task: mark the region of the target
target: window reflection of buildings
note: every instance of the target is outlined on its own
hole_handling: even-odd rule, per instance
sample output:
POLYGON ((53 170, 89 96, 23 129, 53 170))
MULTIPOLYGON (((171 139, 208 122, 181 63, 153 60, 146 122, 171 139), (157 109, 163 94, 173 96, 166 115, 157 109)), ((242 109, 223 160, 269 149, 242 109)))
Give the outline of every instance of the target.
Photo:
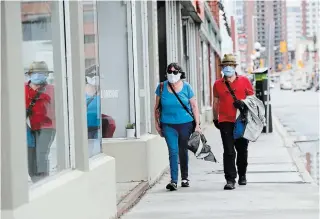
POLYGON ((47 40, 51 40, 52 35, 51 26, 51 3, 49 2, 26 2, 21 4, 21 9, 22 13, 21 14, 23 33, 23 40, 26 41, 47 40))
MULTIPOLYGON (((41 2, 23 2, 21 5, 22 9, 21 19, 22 17, 23 39, 25 41, 40 41, 51 40, 52 35, 51 18, 51 2, 39 1, 41 2)), ((94 16, 95 10, 94 4, 90 0, 90 2, 83 3, 84 38, 85 46, 85 64, 86 68, 91 66, 95 64, 96 60, 96 50, 95 52, 96 44, 96 35, 94 26, 95 22, 94 16)))
POLYGON ((96 60, 96 47, 95 42, 96 44, 95 21, 95 16, 94 14, 96 9, 95 8, 93 3, 89 1, 87 1, 83 3, 83 16, 84 28, 85 58, 85 64, 86 68, 91 66, 95 64, 96 60))

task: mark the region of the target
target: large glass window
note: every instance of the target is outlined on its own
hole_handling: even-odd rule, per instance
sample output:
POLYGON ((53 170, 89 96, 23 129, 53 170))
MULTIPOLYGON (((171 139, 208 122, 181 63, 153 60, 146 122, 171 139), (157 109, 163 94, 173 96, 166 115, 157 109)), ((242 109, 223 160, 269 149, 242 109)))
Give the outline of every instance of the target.
POLYGON ((128 11, 128 4, 124 4, 120 1, 97 1, 98 6, 97 8, 98 12, 99 46, 100 73, 101 77, 100 83, 101 91, 101 108, 102 116, 106 118, 102 128, 103 138, 123 138, 130 137, 135 134, 134 94, 133 87, 134 89, 133 66, 133 60, 127 58, 132 52, 132 41, 128 41, 129 36, 132 38, 127 16, 130 16, 131 11, 128 11), (129 45, 131 49, 129 50, 129 45))
POLYGON ((67 110, 66 72, 65 71, 65 51, 63 51, 65 40, 60 37, 65 35, 60 33, 64 30, 64 22, 63 13, 60 14, 61 2, 57 1, 23 1, 21 4, 21 12, 23 39, 22 53, 23 57, 24 72, 20 72, 20 74, 25 74, 25 96, 26 118, 26 129, 28 153, 28 168, 31 181, 36 182, 47 176, 52 175, 66 168, 70 168, 68 149, 68 121, 65 117, 67 110))
POLYGON ((92 0, 92 1, 82 1, 83 7, 84 36, 85 58, 85 80, 86 84, 85 89, 85 93, 87 112, 88 145, 89 149, 89 157, 91 157, 100 153, 101 153, 101 144, 102 134, 104 130, 104 125, 106 121, 106 118, 101 116, 101 109, 100 80, 98 60, 98 49, 97 20, 96 1, 92 0))

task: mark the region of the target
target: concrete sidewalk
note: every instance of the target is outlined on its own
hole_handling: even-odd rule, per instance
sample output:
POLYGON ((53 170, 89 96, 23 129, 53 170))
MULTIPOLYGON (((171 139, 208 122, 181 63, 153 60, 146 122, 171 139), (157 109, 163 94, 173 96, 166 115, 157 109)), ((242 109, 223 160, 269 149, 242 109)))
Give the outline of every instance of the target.
POLYGON ((234 191, 224 191, 223 187, 225 183, 222 165, 222 145, 219 132, 212 125, 203 130, 220 164, 215 164, 196 159, 190 153, 190 188, 180 188, 174 192, 166 192, 165 187, 170 180, 169 174, 167 174, 151 189, 146 194, 138 204, 122 218, 127 219, 209 219, 275 219, 287 217, 291 219, 318 219, 318 186, 312 183, 305 183, 305 182, 288 152, 287 148, 283 146, 281 137, 276 133, 266 135, 262 134, 258 141, 249 145, 249 164, 247 177, 248 181, 248 186, 238 186, 234 191))

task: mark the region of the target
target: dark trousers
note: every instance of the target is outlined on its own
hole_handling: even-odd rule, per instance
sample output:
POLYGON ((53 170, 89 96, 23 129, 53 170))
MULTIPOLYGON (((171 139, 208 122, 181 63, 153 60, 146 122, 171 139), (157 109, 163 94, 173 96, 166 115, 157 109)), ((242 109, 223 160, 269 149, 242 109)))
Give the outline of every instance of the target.
POLYGON ((235 141, 233 137, 234 123, 230 122, 220 122, 220 131, 223 144, 224 151, 223 155, 223 159, 225 178, 228 182, 229 181, 235 182, 237 175, 236 165, 237 165, 238 173, 240 177, 246 174, 247 167, 248 163, 248 140, 241 138, 236 140, 235 141), (236 154, 237 150, 237 159, 235 164, 236 154))
POLYGON ((182 180, 188 180, 188 141, 193 131, 193 122, 178 124, 162 124, 162 131, 168 146, 171 177, 171 182, 178 183, 178 164, 180 160, 180 166, 181 176, 182 180))

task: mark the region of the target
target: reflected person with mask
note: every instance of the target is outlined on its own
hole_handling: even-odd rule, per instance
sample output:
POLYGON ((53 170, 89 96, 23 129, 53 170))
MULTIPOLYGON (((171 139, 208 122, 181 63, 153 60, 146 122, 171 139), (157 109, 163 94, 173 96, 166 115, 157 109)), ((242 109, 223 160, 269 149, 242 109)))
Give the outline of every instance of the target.
POLYGON ((156 90, 156 102, 154 107, 155 119, 155 126, 158 133, 166 139, 169 152, 169 158, 171 177, 171 181, 165 188, 171 191, 177 190, 178 176, 178 161, 180 160, 181 179, 182 177, 181 186, 184 187, 189 187, 188 172, 188 141, 191 134, 195 131, 201 132, 198 107, 194 92, 189 83, 182 80, 185 79, 185 74, 177 63, 172 63, 168 65, 166 72, 167 72, 166 76, 168 80, 159 84, 156 90))
POLYGON ((237 74, 235 69, 237 65, 235 58, 232 54, 225 54, 221 64, 223 77, 214 83, 213 92, 214 99, 213 100, 213 121, 215 125, 220 131, 224 149, 223 158, 224 172, 227 183, 224 188, 226 190, 231 190, 235 189, 235 182, 237 175, 237 169, 239 177, 238 184, 243 185, 247 184, 246 174, 248 162, 248 140, 243 138, 234 140, 233 134, 236 118, 237 109, 242 110, 245 105, 242 100, 249 96, 254 94, 253 88, 248 78, 237 74), (235 102, 231 92, 228 90, 228 85, 236 97, 236 101, 235 102), (236 156, 237 157, 236 164, 235 162, 236 156), (235 155, 237 150, 237 156, 235 155))
POLYGON ((32 62, 27 74, 28 80, 25 85, 25 96, 27 127, 28 157, 29 174, 31 177, 36 176, 40 176, 44 177, 49 175, 49 162, 48 158, 51 145, 55 137, 56 132, 55 121, 54 93, 54 89, 53 85, 47 84, 47 77, 50 72, 47 65, 44 61, 32 62))
POLYGON ((90 139, 98 139, 98 132, 99 134, 101 116, 100 109, 100 105, 99 84, 99 76, 96 75, 96 70, 94 65, 86 70, 86 88, 85 86, 86 93, 87 115, 88 137, 90 139))

